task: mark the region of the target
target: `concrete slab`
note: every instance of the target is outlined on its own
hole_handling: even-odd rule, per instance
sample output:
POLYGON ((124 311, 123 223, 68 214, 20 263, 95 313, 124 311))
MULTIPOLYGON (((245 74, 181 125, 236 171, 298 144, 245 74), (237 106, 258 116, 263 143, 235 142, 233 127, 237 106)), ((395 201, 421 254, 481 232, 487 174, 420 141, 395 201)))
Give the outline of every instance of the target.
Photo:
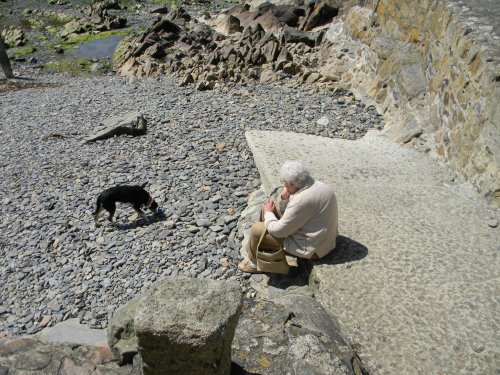
POLYGON ((317 284, 316 297, 325 309, 338 320, 345 335, 359 352, 360 357, 372 374, 491 374, 500 372, 500 313, 499 272, 500 230, 487 225, 491 219, 499 220, 499 211, 486 207, 473 195, 468 187, 454 182, 448 170, 422 154, 386 140, 374 131, 358 141, 336 140, 308 135, 280 132, 250 131, 246 136, 262 178, 264 189, 268 192, 279 183, 278 168, 286 159, 302 159, 310 165, 313 176, 332 185, 336 191, 339 205, 341 244, 341 254, 315 263, 310 281, 317 284))
POLYGON ((89 326, 80 324, 78 318, 73 318, 59 323, 52 327, 45 329, 35 336, 41 341, 50 343, 65 344, 88 345, 99 346, 107 346, 107 334, 105 329, 91 329, 89 326))

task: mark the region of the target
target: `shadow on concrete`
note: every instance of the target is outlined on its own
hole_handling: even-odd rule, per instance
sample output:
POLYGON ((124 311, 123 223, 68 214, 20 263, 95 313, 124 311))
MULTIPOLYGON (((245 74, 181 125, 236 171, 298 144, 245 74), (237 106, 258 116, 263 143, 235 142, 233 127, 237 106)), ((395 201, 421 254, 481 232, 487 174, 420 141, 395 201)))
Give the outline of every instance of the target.
POLYGON ((311 262, 312 266, 317 265, 321 265, 325 264, 332 265, 358 261, 366 257, 368 253, 367 247, 356 241, 344 236, 338 236, 336 248, 332 251, 326 256, 318 260, 312 260, 311 262))
POLYGON ((273 274, 269 273, 268 287, 273 288, 280 289, 284 290, 292 286, 304 286, 308 284, 309 275, 308 268, 304 266, 303 262, 298 261, 298 267, 291 267, 290 272, 286 275, 277 274, 273 274))
POLYGON ((292 267, 288 275, 268 274, 269 278, 268 285, 271 287, 284 290, 292 286, 304 286, 309 284, 309 277, 313 269, 314 265, 333 265, 358 261, 367 256, 368 252, 367 247, 345 236, 337 236, 337 246, 332 252, 323 258, 318 260, 311 260, 298 258, 298 267, 292 267))

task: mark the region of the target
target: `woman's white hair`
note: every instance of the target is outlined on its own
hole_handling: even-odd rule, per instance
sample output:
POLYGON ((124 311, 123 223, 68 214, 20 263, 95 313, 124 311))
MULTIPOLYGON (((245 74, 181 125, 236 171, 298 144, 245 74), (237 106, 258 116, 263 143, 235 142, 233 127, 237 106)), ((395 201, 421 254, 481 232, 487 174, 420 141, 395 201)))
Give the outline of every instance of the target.
POLYGON ((312 179, 309 168, 304 162, 297 160, 288 160, 283 163, 280 170, 280 176, 281 180, 294 184, 300 189, 306 186, 312 179))

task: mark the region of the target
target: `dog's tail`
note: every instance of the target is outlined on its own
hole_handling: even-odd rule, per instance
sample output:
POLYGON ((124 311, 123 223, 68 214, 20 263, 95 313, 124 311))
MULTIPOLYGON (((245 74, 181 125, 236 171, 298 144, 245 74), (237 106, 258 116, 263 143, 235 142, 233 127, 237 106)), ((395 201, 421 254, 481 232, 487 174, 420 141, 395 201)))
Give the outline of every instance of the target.
POLYGON ((101 198, 99 195, 97 198, 95 213, 94 211, 93 215, 95 216, 99 213, 102 205, 101 198))

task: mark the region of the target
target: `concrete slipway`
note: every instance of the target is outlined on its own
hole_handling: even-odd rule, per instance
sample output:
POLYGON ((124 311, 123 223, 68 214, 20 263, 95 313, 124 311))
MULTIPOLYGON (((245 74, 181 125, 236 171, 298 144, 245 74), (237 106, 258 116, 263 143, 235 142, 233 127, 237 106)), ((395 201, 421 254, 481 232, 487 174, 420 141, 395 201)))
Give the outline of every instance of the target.
POLYGON ((499 216, 498 211, 485 207, 464 184, 456 183, 447 169, 433 161, 426 155, 389 141, 373 130, 362 139, 353 141, 282 132, 250 131, 246 135, 266 191, 279 184, 278 168, 286 159, 301 159, 310 165, 313 176, 333 186, 338 197, 340 221, 339 255, 328 261, 315 261, 310 281, 317 286, 316 297, 323 307, 339 321, 345 336, 358 351, 361 359, 373 374, 500 374, 500 301, 499 275, 500 229, 494 225, 499 216))

